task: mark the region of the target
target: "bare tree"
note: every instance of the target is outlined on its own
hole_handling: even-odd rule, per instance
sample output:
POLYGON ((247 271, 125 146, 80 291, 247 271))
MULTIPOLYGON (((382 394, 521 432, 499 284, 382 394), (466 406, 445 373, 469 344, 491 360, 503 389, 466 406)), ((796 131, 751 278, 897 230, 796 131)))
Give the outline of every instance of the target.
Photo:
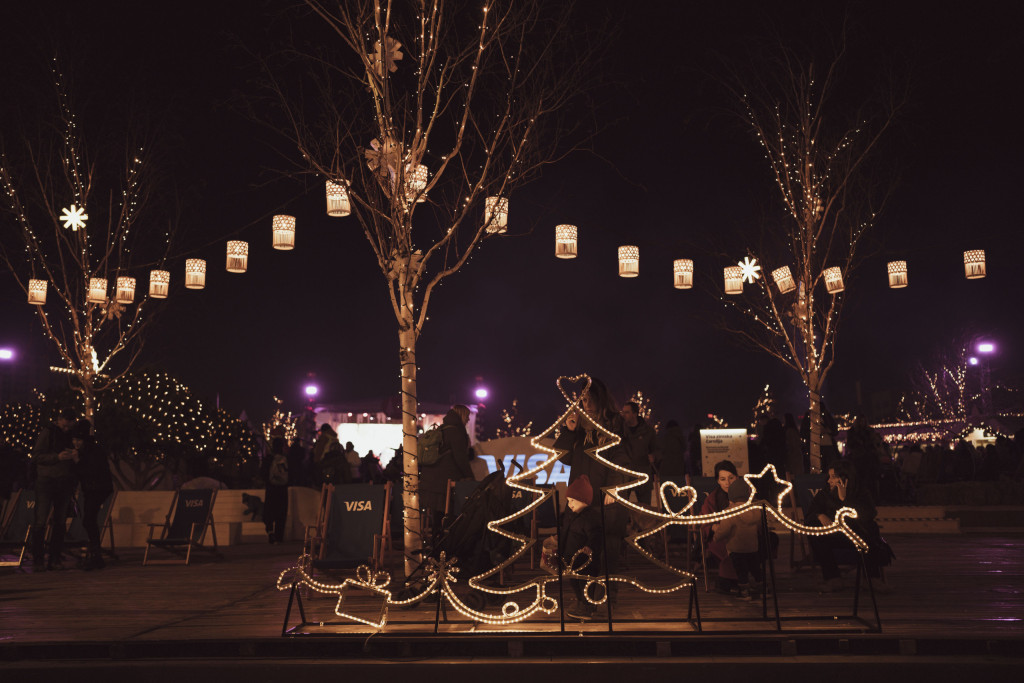
POLYGON ((155 181, 149 172, 144 148, 127 136, 120 161, 107 140, 101 147, 103 164, 91 159, 66 84, 54 61, 54 79, 56 83, 55 125, 42 126, 38 141, 26 133, 17 144, 0 147, 0 176, 7 212, 0 235, 0 260, 35 307, 44 335, 55 345, 71 386, 82 396, 87 417, 92 418, 97 395, 130 369, 139 354, 150 308, 144 282, 132 296, 144 265, 162 263, 170 246, 171 230, 155 224, 149 201, 155 181))
POLYGON ((844 298, 840 293, 850 281, 858 262, 858 251, 880 208, 878 186, 866 163, 891 125, 900 106, 893 97, 864 98, 855 105, 839 85, 845 48, 843 44, 824 68, 802 62, 794 52, 784 48, 767 78, 734 77, 733 93, 742 106, 745 123, 761 147, 784 211, 765 220, 760 245, 750 245, 749 253, 767 263, 763 279, 752 267, 747 280, 753 283, 741 296, 726 296, 724 301, 733 314, 725 326, 752 346, 775 357, 797 372, 808 390, 811 431, 811 466, 820 469, 821 389, 833 364, 844 298))
POLYGON ((421 546, 418 489, 417 432, 417 343, 427 318, 429 303, 443 280, 458 271, 481 243, 505 232, 508 203, 514 189, 571 149, 567 144, 585 116, 564 116, 580 89, 587 55, 572 52, 565 7, 556 2, 493 2, 476 9, 443 0, 354 0, 336 3, 306 0, 306 6, 328 26, 332 43, 341 46, 341 56, 325 48, 308 59, 267 69, 268 84, 283 113, 282 129, 301 156, 300 168, 333 184, 362 228, 384 277, 398 329, 405 482, 403 494, 406 572, 415 568, 415 553, 421 546))

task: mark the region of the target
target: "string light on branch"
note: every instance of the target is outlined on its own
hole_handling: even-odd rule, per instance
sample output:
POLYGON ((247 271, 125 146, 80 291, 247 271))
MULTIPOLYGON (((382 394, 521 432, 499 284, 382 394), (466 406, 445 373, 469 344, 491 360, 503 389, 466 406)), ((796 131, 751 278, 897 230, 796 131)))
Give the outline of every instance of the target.
POLYGON ((837 294, 844 291, 844 286, 841 269, 837 266, 827 268, 823 272, 823 276, 826 288, 829 294, 837 294))
POLYGON ((577 251, 578 229, 576 225, 562 224, 555 227, 555 254, 557 258, 564 259, 571 259, 577 257, 577 251))
POLYGON ((170 272, 166 270, 161 270, 157 269, 150 272, 149 289, 149 296, 152 298, 167 298, 169 291, 170 272))
POLYGON ((890 261, 887 265, 889 284, 890 288, 902 288, 907 287, 908 283, 907 261, 890 261))
POLYGON ((637 277, 639 273, 639 251, 637 246, 633 245, 625 245, 618 247, 618 273, 620 277, 628 278, 637 277))
POLYGON ((105 304, 107 299, 107 278, 90 278, 86 302, 96 304, 105 304))
POLYGON ((336 182, 327 179, 326 188, 327 216, 335 217, 343 217, 351 214, 351 206, 346 181, 336 182))
POLYGON ((28 303, 32 305, 43 305, 46 303, 47 289, 48 284, 46 280, 40 279, 30 279, 28 285, 28 303))
POLYGON ((132 304, 134 300, 136 284, 136 278, 128 276, 119 276, 116 280, 115 300, 117 304, 125 305, 132 304))
POLYGON ((202 259, 187 259, 185 267, 186 280, 185 285, 187 289, 203 289, 205 286, 206 272, 206 261, 202 259))
POLYGON ((967 279, 978 279, 986 277, 986 263, 984 250, 969 250, 964 252, 964 260, 965 274, 967 279))
POLYGON ((724 268, 723 272, 724 276, 724 284, 725 294, 730 295, 737 295, 742 294, 743 288, 742 269, 738 266, 730 266, 724 268))
POLYGON ((675 289, 689 289, 693 287, 693 261, 690 259, 676 259, 673 263, 674 285, 675 289))
POLYGON ((426 188, 429 175, 428 167, 423 164, 410 165, 406 166, 406 195, 407 201, 415 201, 419 203, 425 202, 426 198, 423 193, 426 188))
POLYGON ((227 242, 226 267, 227 271, 233 273, 243 273, 247 271, 248 251, 248 244, 246 241, 232 240, 227 242))
POLYGON ((772 271, 772 277, 776 284, 781 294, 786 294, 796 289, 796 284, 790 270, 789 266, 784 266, 772 271))
POLYGON ((507 197, 493 196, 485 197, 484 210, 485 208, 484 219, 487 233, 494 234, 500 234, 507 232, 507 226, 509 206, 509 201, 507 197))
POLYGON ((272 219, 273 243, 273 248, 279 250, 290 250, 294 248, 295 242, 296 220, 294 216, 288 215, 274 215, 272 219))

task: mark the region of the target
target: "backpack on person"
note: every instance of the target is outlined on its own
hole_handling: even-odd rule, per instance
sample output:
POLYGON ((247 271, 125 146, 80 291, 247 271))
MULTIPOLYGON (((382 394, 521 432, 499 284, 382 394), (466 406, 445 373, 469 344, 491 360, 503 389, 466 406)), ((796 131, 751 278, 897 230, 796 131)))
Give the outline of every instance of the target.
POLYGON ((282 454, 274 455, 269 469, 268 478, 268 482, 273 485, 279 485, 277 486, 287 485, 289 481, 288 459, 282 454))
POLYGON ((443 437, 442 430, 439 426, 435 425, 421 435, 418 439, 418 457, 420 465, 426 465, 428 466, 437 464, 441 459, 443 443, 443 437))

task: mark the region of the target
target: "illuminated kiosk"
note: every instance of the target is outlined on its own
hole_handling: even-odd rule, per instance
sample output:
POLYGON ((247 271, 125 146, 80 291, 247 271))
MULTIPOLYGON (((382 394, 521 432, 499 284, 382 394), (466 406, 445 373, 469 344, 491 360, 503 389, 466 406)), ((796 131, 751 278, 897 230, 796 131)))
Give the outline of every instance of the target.
MULTIPOLYGON (((438 595, 432 630, 438 634, 441 609, 451 607, 468 621, 450 622, 446 634, 455 635, 510 633, 498 629, 515 626, 515 633, 555 634, 567 632, 561 578, 586 581, 585 598, 595 604, 604 604, 608 591, 595 589, 616 583, 656 595, 686 589, 689 595, 686 617, 669 620, 678 624, 690 623, 690 633, 703 631, 694 574, 661 561, 641 545, 642 539, 656 539, 676 525, 692 529, 752 510, 759 510, 764 531, 769 517, 793 533, 816 536, 844 533, 858 553, 857 579, 851 618, 877 633, 881 628, 874 591, 864 560, 868 544, 853 531, 847 521, 858 516, 852 508, 841 508, 830 526, 808 526, 787 517, 782 503, 793 487, 769 465, 757 474, 743 475, 751 490, 748 500, 740 506, 707 515, 692 514, 698 495, 693 488, 664 481, 658 489, 662 508, 650 511, 629 501, 630 490, 647 482, 647 475, 620 467, 600 457, 600 452, 618 443, 618 437, 608 431, 605 443, 587 450, 588 455, 621 472, 631 480, 602 490, 632 512, 650 517, 654 524, 626 539, 629 546, 653 564, 676 576, 673 585, 650 586, 628 574, 593 576, 579 573, 591 555, 583 551, 557 562, 557 573, 532 576, 511 587, 490 580, 531 549, 536 540, 505 527, 510 521, 524 516, 556 495, 553 489, 535 485, 537 473, 557 462, 565 453, 544 445, 543 441, 570 412, 578 408, 582 392, 564 388, 563 383, 590 379, 585 376, 559 379, 559 388, 567 399, 568 409, 554 424, 530 442, 551 457, 507 478, 508 486, 536 495, 526 506, 508 516, 487 522, 487 529, 520 544, 508 559, 474 577, 460 577, 457 559, 440 554, 424 561, 427 580, 415 595, 399 595, 402 585, 392 586, 390 574, 364 566, 343 580, 326 580, 310 575, 310 557, 304 554, 296 565, 282 572, 277 579, 277 589, 290 591, 282 632, 284 636, 341 635, 323 628, 344 627, 344 633, 387 632, 389 608, 414 606, 429 596, 438 595), (333 614, 343 621, 314 621, 307 618, 302 595, 308 592, 338 597, 333 614), (485 610, 468 604, 453 589, 459 581, 502 602, 499 608, 485 610), (378 612, 373 618, 348 612, 344 601, 355 594, 376 596, 378 612), (866 581, 874 609, 874 624, 858 615, 862 578, 866 581), (293 604, 297 605, 301 622, 289 627, 293 604), (468 631, 450 630, 463 622, 469 625, 468 631), (755 498, 759 490, 768 500, 755 498), (558 612, 557 627, 551 621, 558 612)), ((772 558, 766 546, 764 558, 765 586, 770 577, 776 631, 783 631, 783 621, 796 619, 807 621, 815 616, 784 617, 780 615, 772 558)), ((608 634, 616 623, 666 621, 657 619, 616 619, 608 609, 608 634)), ((396 624, 393 632, 409 635, 408 622, 396 624)), ((762 596, 762 619, 768 619, 767 590, 762 596)))

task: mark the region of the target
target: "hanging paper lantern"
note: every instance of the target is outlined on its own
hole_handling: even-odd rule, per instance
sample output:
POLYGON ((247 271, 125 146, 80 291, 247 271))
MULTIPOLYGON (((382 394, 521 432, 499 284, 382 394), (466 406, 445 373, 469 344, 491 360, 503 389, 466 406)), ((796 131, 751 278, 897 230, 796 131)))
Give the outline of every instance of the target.
POLYGON ((563 259, 577 258, 577 242, 578 230, 576 225, 561 224, 555 227, 556 257, 563 259))
POLYGON ((186 259, 186 279, 185 286, 189 289, 202 289, 205 287, 206 263, 204 259, 186 259))
POLYGON ((639 270, 639 254, 638 247, 634 245, 627 245, 618 247, 619 276, 629 278, 638 276, 639 270))
POLYGON ((796 289, 796 284, 788 266, 784 266, 772 271, 772 276, 776 284, 779 289, 780 293, 785 294, 796 289))
POLYGON ((986 277, 986 271, 985 250, 970 250, 964 252, 964 258, 965 274, 967 279, 979 279, 986 277))
POLYGON ((693 261, 690 259, 678 259, 673 261, 674 281, 674 287, 678 289, 688 289, 693 287, 693 261))
POLYGON ((248 242, 233 240, 227 242, 227 251, 226 268, 228 272, 237 273, 243 273, 247 271, 248 249, 248 242))
POLYGON ((828 293, 833 295, 844 291, 844 286, 841 269, 836 266, 827 268, 823 272, 823 276, 828 293))
POLYGON ((743 290, 742 268, 738 266, 730 266, 724 268, 724 282, 725 294, 734 295, 742 294, 743 290))
POLYGON ((120 276, 116 280, 115 301, 119 304, 126 305, 134 302, 136 282, 136 277, 120 276))
POLYGON ((170 272, 165 270, 152 270, 150 274, 149 287, 149 296, 152 298, 167 298, 169 289, 170 272))
POLYGON ((407 165, 406 170, 406 196, 408 201, 416 201, 421 203, 426 201, 426 197, 423 193, 426 187, 428 179, 428 166, 421 164, 414 165, 407 165))
POLYGON ((888 263, 887 267, 888 271, 889 284, 890 288, 902 288, 908 285, 907 261, 893 261, 888 263))
POLYGON ((87 303, 101 304, 105 304, 107 300, 107 278, 90 278, 87 296, 87 303))
POLYGON ((326 185, 327 215, 334 217, 342 217, 350 215, 351 208, 347 185, 344 181, 338 183, 327 179, 326 185))
POLYGON ((273 241, 273 248, 280 250, 290 250, 294 248, 295 240, 295 230, 296 222, 294 216, 286 215, 275 215, 272 219, 273 241))
POLYGON ((48 281, 41 279, 30 279, 28 285, 28 303, 34 305, 44 305, 46 301, 48 281))
POLYGON ((509 200, 505 197, 495 196, 485 197, 485 224, 487 233, 505 233, 507 230, 507 225, 509 206, 509 200))

